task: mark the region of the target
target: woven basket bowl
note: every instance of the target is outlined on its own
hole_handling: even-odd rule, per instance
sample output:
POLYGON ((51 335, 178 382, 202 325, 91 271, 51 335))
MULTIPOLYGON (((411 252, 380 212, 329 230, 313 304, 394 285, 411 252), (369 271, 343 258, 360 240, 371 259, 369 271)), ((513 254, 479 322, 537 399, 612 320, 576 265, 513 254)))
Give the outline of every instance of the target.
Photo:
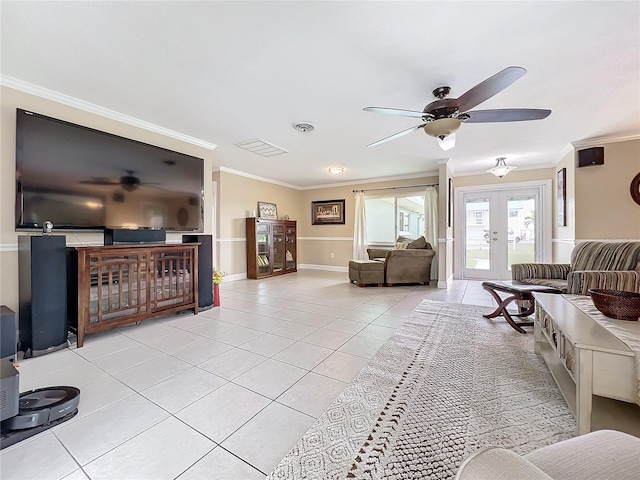
POLYGON ((627 291, 599 289, 590 289, 589 292, 595 307, 606 316, 612 318, 630 321, 639 320, 640 314, 640 293, 636 293, 627 291))

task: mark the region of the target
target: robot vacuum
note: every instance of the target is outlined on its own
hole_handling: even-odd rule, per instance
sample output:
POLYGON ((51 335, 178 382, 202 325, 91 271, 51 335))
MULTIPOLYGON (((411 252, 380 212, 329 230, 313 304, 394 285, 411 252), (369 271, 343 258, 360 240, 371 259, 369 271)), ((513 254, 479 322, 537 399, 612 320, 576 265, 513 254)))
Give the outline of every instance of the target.
POLYGON ((78 411, 80 390, 76 387, 66 386, 57 386, 35 389, 18 394, 18 371, 6 360, 2 359, 2 398, 7 401, 0 402, 0 416, 2 420, 0 424, 0 450, 39 433, 74 417, 78 411))
POLYGON ((3 423, 2 427, 11 430, 22 430, 32 428, 46 424, 62 418, 68 415, 77 413, 80 391, 77 387, 63 386, 54 386, 29 391, 21 393, 19 397, 19 410, 17 415, 8 419, 3 423))

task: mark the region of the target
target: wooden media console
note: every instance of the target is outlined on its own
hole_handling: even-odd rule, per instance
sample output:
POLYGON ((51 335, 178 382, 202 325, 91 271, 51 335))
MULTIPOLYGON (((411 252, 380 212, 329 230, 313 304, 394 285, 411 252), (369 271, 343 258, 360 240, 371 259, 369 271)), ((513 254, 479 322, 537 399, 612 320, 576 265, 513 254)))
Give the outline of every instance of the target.
POLYGON ((172 244, 118 245, 75 247, 71 265, 78 267, 69 273, 77 272, 77 288, 71 289, 77 297, 77 325, 72 321, 69 326, 77 331, 77 344, 78 348, 83 346, 85 335, 105 330, 169 313, 190 309, 198 313, 198 242, 184 244, 172 244))

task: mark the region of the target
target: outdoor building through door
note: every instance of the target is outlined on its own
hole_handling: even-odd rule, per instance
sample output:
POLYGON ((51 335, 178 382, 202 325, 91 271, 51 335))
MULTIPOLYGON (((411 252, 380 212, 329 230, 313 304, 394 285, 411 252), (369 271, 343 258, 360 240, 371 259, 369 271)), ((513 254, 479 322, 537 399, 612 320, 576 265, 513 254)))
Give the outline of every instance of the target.
POLYGON ((464 211, 463 252, 463 277, 483 279, 511 279, 511 265, 515 263, 528 263, 540 261, 539 232, 537 225, 536 213, 540 204, 539 192, 536 188, 478 192, 464 192, 462 197, 464 211))

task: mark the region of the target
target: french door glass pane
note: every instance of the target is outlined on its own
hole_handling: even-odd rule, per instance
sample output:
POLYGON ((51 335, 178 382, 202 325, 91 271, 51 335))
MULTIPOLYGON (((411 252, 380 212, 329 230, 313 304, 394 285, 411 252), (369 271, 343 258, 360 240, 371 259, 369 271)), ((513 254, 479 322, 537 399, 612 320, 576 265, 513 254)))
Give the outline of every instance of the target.
POLYGON ((466 268, 482 270, 490 270, 490 222, 490 203, 489 199, 481 198, 468 198, 465 203, 465 209, 466 219, 465 226, 466 230, 465 234, 466 242, 466 268))
POLYGON ((515 263, 531 263, 535 262, 535 197, 532 195, 511 195, 507 197, 508 223, 508 248, 507 253, 509 270, 511 270, 511 265, 515 263))

